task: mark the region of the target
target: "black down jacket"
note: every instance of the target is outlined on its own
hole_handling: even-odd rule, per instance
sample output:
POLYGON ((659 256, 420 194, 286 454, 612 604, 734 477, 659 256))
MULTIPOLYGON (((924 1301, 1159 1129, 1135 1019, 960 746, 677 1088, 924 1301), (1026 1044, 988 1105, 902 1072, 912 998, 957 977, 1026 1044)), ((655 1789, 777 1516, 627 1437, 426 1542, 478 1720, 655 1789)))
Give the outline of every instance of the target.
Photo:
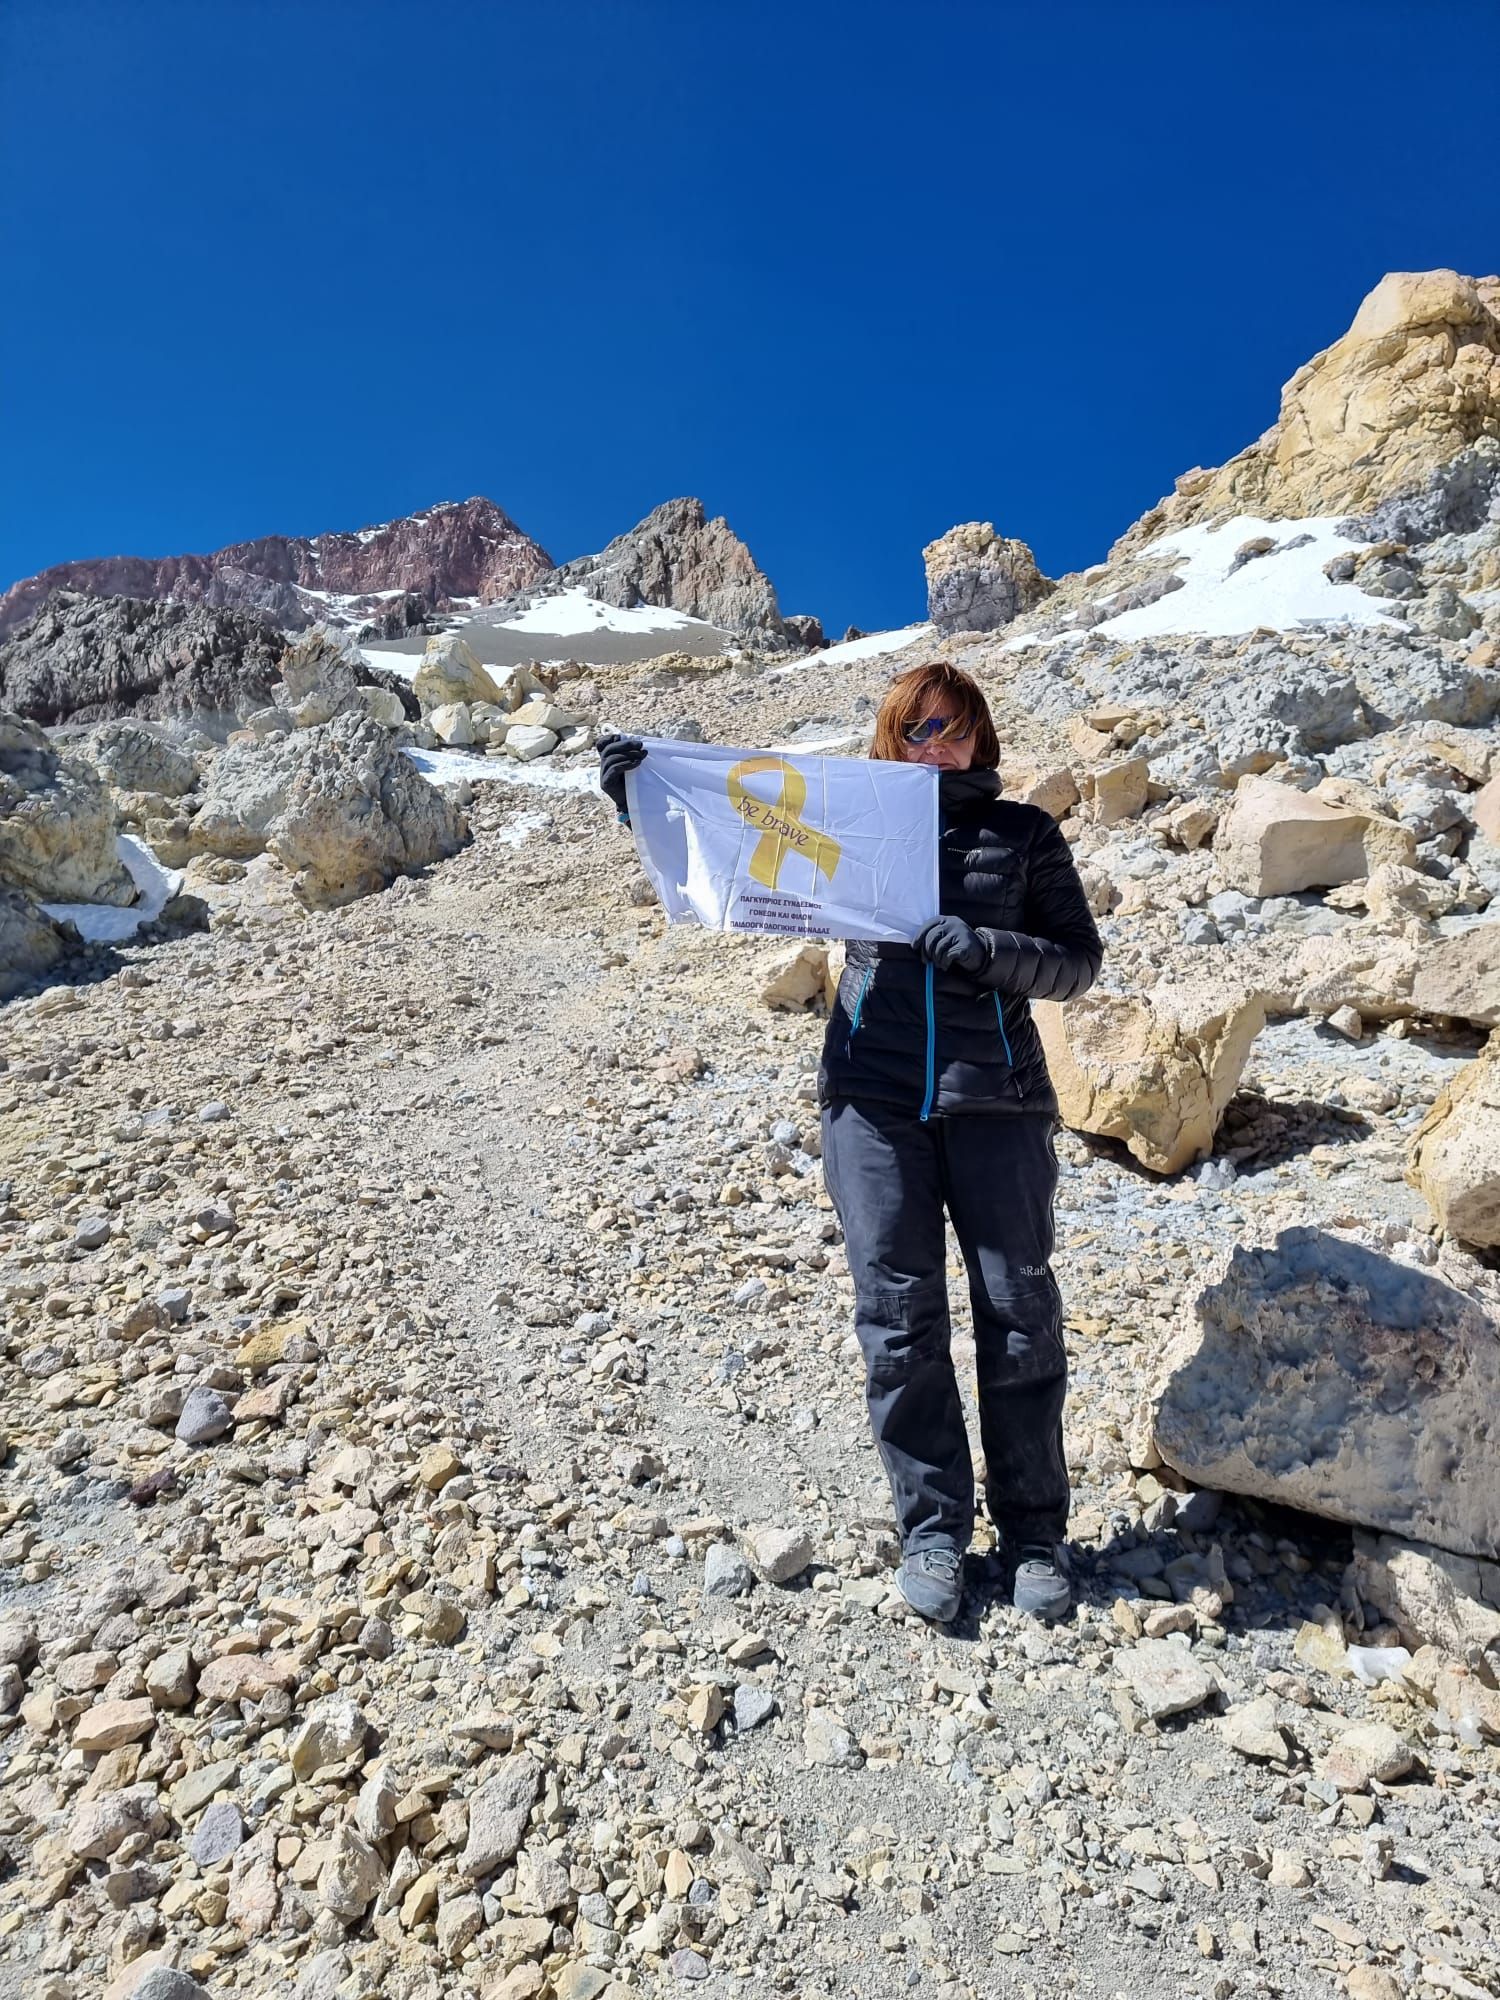
POLYGON ((1049 814, 1039 808, 1002 799, 994 771, 942 772, 939 781, 939 892, 941 913, 959 916, 981 934, 990 960, 978 974, 936 970, 911 945, 852 941, 828 1026, 819 1078, 820 1102, 872 1098, 901 1106, 920 1116, 977 1113, 1057 1112, 1056 1100, 1028 1003, 1033 999, 1066 1001, 1087 991, 1099 972, 1103 949, 1066 841, 1049 814))

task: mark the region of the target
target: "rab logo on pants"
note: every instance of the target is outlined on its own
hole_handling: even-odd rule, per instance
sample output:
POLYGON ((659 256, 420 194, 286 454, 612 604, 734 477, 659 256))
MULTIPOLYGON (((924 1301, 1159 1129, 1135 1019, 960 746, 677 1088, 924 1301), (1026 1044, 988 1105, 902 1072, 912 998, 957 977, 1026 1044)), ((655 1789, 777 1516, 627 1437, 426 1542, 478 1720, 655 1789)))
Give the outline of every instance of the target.
POLYGON ((743 759, 727 773, 726 790, 731 802, 747 823, 761 832, 747 871, 754 879, 772 890, 778 889, 780 872, 791 853, 802 854, 831 883, 841 856, 841 845, 829 835, 807 825, 800 816, 808 794, 805 777, 795 766, 776 756, 765 755, 743 759), (775 802, 767 802, 749 791, 743 781, 749 776, 769 772, 780 774, 781 790, 775 802))

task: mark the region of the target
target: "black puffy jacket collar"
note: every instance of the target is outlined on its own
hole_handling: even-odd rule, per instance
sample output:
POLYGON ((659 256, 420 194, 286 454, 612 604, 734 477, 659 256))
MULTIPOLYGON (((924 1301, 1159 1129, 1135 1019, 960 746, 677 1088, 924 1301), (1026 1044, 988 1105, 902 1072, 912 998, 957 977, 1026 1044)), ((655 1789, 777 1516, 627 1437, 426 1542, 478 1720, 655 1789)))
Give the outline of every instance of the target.
POLYGON ((998 772, 992 769, 975 768, 964 771, 942 771, 939 775, 939 809, 946 820, 961 817, 987 806, 1000 796, 1001 786, 998 772))

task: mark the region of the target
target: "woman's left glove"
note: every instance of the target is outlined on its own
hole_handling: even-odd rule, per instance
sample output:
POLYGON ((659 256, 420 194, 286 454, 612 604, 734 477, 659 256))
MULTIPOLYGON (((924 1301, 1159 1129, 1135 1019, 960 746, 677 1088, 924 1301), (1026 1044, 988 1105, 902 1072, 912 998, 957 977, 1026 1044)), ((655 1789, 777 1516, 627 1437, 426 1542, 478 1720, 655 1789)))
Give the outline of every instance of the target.
POLYGON ((972 927, 956 916, 946 915, 931 920, 915 938, 914 945, 920 956, 942 970, 976 974, 986 965, 989 954, 984 941, 972 927))
POLYGON ((628 818, 628 806, 626 788, 626 773, 640 764, 647 755, 646 747, 640 739, 620 733, 613 733, 600 739, 597 745, 599 760, 599 790, 611 800, 622 820, 628 818))

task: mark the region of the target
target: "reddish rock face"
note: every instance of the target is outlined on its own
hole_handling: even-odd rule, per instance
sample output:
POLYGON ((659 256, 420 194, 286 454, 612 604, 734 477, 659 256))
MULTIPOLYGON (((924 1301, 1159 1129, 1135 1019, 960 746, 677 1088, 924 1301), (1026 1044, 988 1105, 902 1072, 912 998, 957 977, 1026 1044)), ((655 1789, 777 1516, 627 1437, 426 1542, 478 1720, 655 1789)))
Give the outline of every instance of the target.
POLYGON ((554 567, 549 556, 489 499, 473 498, 460 503, 449 502, 378 527, 308 538, 270 536, 224 548, 213 554, 161 558, 113 557, 65 563, 14 584, 0 599, 0 636, 23 624, 54 589, 251 609, 287 627, 303 627, 338 609, 355 623, 377 611, 381 593, 415 594, 432 610, 446 609, 456 597, 497 602, 535 582, 554 567), (373 599, 370 606, 329 607, 327 596, 373 599))

